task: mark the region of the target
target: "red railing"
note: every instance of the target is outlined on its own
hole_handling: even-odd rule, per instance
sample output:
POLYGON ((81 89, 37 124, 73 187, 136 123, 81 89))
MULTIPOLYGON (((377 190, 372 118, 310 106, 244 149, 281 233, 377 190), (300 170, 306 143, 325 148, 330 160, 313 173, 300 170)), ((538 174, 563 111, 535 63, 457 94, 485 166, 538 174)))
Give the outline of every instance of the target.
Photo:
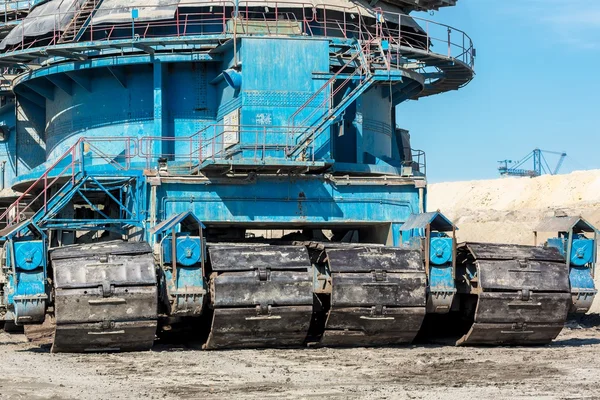
POLYGON ((51 164, 40 177, 35 180, 0 216, 0 224, 12 225, 20 222, 25 211, 34 211, 30 208, 36 203, 42 201, 42 206, 46 212, 51 195, 48 190, 58 183, 67 182, 75 183, 77 174, 85 170, 85 164, 86 160, 100 159, 119 170, 125 170, 130 168, 130 163, 135 154, 131 154, 130 151, 134 146, 135 139, 127 137, 104 137, 91 139, 81 138, 51 164), (118 142, 126 143, 118 153, 110 153, 97 147, 101 143, 109 143, 113 149, 118 142), (119 159, 124 160, 124 164, 119 163, 119 159))
MULTIPOLYGON (((259 125, 236 125, 212 124, 202 129, 189 137, 144 137, 139 139, 139 158, 144 161, 148 170, 160 158, 164 158, 170 161, 175 161, 180 164, 178 168, 188 168, 192 170, 207 160, 229 159, 239 154, 243 160, 256 162, 268 159, 281 159, 292 160, 285 154, 288 144, 289 126, 259 125)), ((304 126, 304 131, 312 128, 304 126)))
MULTIPOLYGON (((195 2, 190 1, 180 6, 176 2, 159 6, 173 9, 173 17, 169 19, 149 20, 143 18, 159 5, 151 2, 141 7, 124 5, 114 9, 101 6, 102 15, 91 19, 87 29, 87 41, 132 40, 188 36, 222 36, 229 37, 249 31, 253 24, 262 23, 261 35, 296 34, 288 29, 295 24, 299 30, 297 34, 306 36, 354 38, 368 40, 374 37, 387 37, 394 43, 406 48, 428 52, 432 51, 463 62, 472 67, 474 63, 474 50, 471 38, 462 31, 447 25, 424 19, 362 6, 340 7, 331 5, 281 1, 268 2, 260 1, 240 1, 238 8, 239 12, 235 21, 237 30, 232 29, 236 13, 234 1, 195 2), (111 23, 103 15, 120 14, 122 20, 135 9, 137 9, 140 17, 136 20, 128 18, 126 22, 111 23)), ((43 16, 53 18, 54 24, 49 42, 47 37, 25 37, 28 24, 38 23, 31 17, 23 20, 12 34, 20 35, 20 45, 11 48, 9 52, 42 46, 56 45, 65 27, 64 21, 77 13, 74 5, 71 11, 43 16)), ((78 51, 84 47, 79 46, 78 51)))
POLYGON ((24 212, 31 211, 34 204, 41 203, 45 211, 51 196, 50 189, 57 184, 68 182, 75 185, 78 174, 85 171, 87 163, 96 159, 102 160, 103 165, 112 166, 115 171, 126 171, 132 169, 132 163, 138 161, 149 168, 160 158, 185 164, 191 170, 207 160, 228 159, 235 153, 245 153, 244 160, 258 161, 273 158, 285 158, 285 139, 290 127, 266 126, 237 126, 213 124, 188 137, 177 138, 161 137, 100 137, 91 139, 81 138, 51 164, 0 216, 0 223, 11 225, 21 222, 24 212), (249 138, 254 136, 254 141, 249 138))
MULTIPOLYGON (((75 185, 80 173, 85 173, 89 162, 93 164, 95 159, 101 159, 103 166, 113 166, 115 173, 145 166, 149 170, 161 157, 176 164, 169 165, 169 171, 181 171, 182 168, 190 174, 206 161, 217 160, 232 160, 238 154, 240 160, 258 165, 264 161, 274 161, 278 160, 295 161, 286 154, 286 139, 290 130, 289 126, 243 125, 238 126, 214 124, 208 126, 188 137, 177 138, 161 137, 100 137, 91 139, 80 138, 49 166, 0 216, 0 224, 11 225, 19 223, 24 217, 24 213, 28 211, 34 212, 33 206, 37 204, 46 211, 53 194, 50 190, 57 185, 75 185)), ((425 164, 424 153, 417 153, 414 162, 423 169, 425 164)), ((153 166, 158 169, 158 163, 153 166)))

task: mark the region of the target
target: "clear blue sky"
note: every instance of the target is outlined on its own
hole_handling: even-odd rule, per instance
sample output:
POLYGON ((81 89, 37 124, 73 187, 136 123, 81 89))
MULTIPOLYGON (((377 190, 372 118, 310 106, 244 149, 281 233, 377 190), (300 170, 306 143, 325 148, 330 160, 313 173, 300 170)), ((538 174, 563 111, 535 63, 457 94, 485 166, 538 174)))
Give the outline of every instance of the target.
POLYGON ((563 173, 578 169, 600 168, 600 0, 459 0, 457 6, 437 11, 434 16, 422 13, 416 15, 454 26, 467 32, 473 39, 477 51, 476 78, 464 89, 402 104, 397 109, 398 125, 411 131, 413 148, 424 149, 427 154, 429 182, 492 178, 497 176, 497 161, 504 159, 518 160, 537 147, 548 150, 566 151, 568 155, 563 173))

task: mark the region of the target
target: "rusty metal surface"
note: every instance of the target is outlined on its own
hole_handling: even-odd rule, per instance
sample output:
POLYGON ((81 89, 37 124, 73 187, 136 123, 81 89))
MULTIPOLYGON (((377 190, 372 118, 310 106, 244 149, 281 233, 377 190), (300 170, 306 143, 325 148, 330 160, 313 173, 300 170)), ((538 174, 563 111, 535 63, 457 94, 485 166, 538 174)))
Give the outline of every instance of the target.
POLYGON ((149 349, 154 341, 157 324, 157 287, 154 261, 149 245, 145 243, 130 243, 117 241, 98 244, 66 247, 50 253, 54 277, 55 316, 56 324, 52 352, 76 352, 113 350, 128 351, 149 349))
POLYGON ((302 304, 312 304, 312 279, 305 271, 275 271, 268 271, 268 281, 260 281, 260 271, 247 271, 222 274, 212 280, 211 292, 213 296, 213 306, 218 307, 251 307, 262 304, 268 304, 274 306, 288 306, 302 304))
POLYGON ((414 339, 418 332, 425 316, 425 307, 382 308, 380 315, 373 308, 357 307, 350 308, 337 308, 332 310, 326 323, 326 329, 320 342, 321 346, 375 346, 392 345, 409 343, 414 339))
POLYGON ((267 268, 273 270, 307 270, 310 266, 307 250, 304 246, 268 246, 260 245, 211 245, 209 253, 211 265, 213 271, 242 271, 257 270, 261 268, 267 268))
POLYGON ((332 280, 331 305, 320 344, 326 346, 353 346, 386 345, 408 343, 412 341, 418 332, 426 313, 426 275, 420 251, 406 249, 364 246, 344 249, 338 246, 332 249, 326 249, 328 262, 332 280))
POLYGON ((557 337, 563 328, 563 324, 557 325, 533 324, 525 326, 521 326, 513 324, 496 324, 474 323, 467 334, 456 343, 459 345, 488 345, 492 344, 501 345, 542 345, 550 342, 557 337))
POLYGON ((425 283, 423 274, 419 272, 393 273, 375 272, 371 273, 332 273, 332 305, 338 307, 350 307, 355 306, 368 307, 382 305, 398 307, 421 307, 425 305, 425 283))
POLYGON ((211 332, 205 345, 206 349, 225 348, 262 347, 289 347, 302 346, 307 336, 313 310, 313 288, 311 263, 305 246, 227 246, 209 246, 208 251, 213 273, 210 280, 211 306, 214 310, 211 332))
POLYGON ((376 246, 362 246, 358 247, 350 246, 346 247, 336 246, 336 248, 327 248, 327 255, 329 262, 329 267, 332 272, 365 272, 376 271, 399 272, 403 273, 424 271, 421 253, 413 249, 396 248, 376 246))
POLYGON ((458 246, 458 264, 474 264, 476 268, 478 286, 475 292, 478 298, 472 324, 468 332, 457 341, 457 345, 486 345, 499 344, 528 345, 549 343, 559 334, 566 320, 571 300, 567 265, 556 249, 530 246, 521 246, 467 243, 458 246))
POLYGON ((55 320, 53 315, 47 314, 43 323, 41 324, 27 324, 23 326, 25 335, 30 342, 40 346, 45 345, 51 345, 54 340, 54 334, 56 327, 55 320))
POLYGON ((147 320, 145 321, 133 321, 113 322, 109 328, 103 323, 85 323, 79 324, 57 325, 56 327, 52 352, 88 352, 111 351, 140 351, 149 350, 153 344, 157 327, 157 320, 147 320))
POLYGON ((156 307, 156 288, 151 286, 127 286, 125 287, 116 287, 107 297, 101 288, 70 289, 66 290, 57 289, 55 303, 57 324, 69 324, 92 321, 123 321, 133 319, 155 319, 157 314, 156 307))
POLYGON ((270 307, 265 313, 255 308, 227 308, 215 310, 210 335, 204 347, 208 349, 232 348, 281 347, 295 347, 302 346, 306 338, 312 314, 312 306, 295 306, 291 307, 270 307))
POLYGON ((564 324, 569 307, 570 299, 570 294, 566 293, 539 293, 535 292, 531 293, 527 300, 523 300, 522 293, 498 292, 484 292, 479 295, 479 299, 477 312, 477 322, 486 323, 501 323, 509 321, 526 324, 534 323, 547 324, 556 324, 560 325, 564 324))
POLYGON ((461 243, 460 248, 465 248, 478 260, 530 260, 544 261, 565 262, 558 249, 552 249, 532 246, 505 244, 475 243, 461 243))
POLYGON ((481 286, 487 290, 498 290, 517 291, 525 288, 539 292, 565 292, 569 291, 569 281, 568 268, 566 268, 564 262, 530 261, 525 262, 514 260, 494 261, 482 260, 477 262, 480 268, 480 278, 481 286))
POLYGON ((101 255, 126 255, 147 254, 150 250, 150 246, 145 242, 126 242, 119 240, 112 241, 79 245, 75 245, 65 246, 50 250, 52 260, 56 260, 86 257, 93 257, 101 255))

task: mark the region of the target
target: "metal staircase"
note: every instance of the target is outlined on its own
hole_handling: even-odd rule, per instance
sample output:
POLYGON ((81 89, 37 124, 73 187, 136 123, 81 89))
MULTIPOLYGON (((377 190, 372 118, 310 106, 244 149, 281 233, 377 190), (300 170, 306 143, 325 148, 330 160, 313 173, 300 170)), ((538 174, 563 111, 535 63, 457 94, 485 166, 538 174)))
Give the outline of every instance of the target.
MULTIPOLYGON (((371 87, 375 81, 398 82, 402 75, 392 70, 399 66, 399 62, 392 57, 389 50, 389 41, 380 37, 371 37, 367 40, 361 41, 356 40, 352 43, 330 41, 330 54, 332 74, 322 86, 316 91, 288 118, 284 133, 286 142, 283 149, 280 143, 254 143, 254 163, 258 152, 264 153, 270 150, 281 153, 286 162, 314 162, 314 148, 311 157, 309 149, 320 135, 327 131, 343 114, 346 109, 371 87)), ((238 144, 224 148, 223 132, 218 133, 220 125, 211 125, 192 135, 200 141, 200 150, 197 158, 202 159, 201 154, 209 153, 208 159, 200 162, 195 172, 215 163, 225 163, 248 148, 238 144), (202 140, 201 136, 212 128, 216 133, 210 138, 202 140), (202 151, 211 147, 212 151, 202 151)), ((276 133, 273 129, 269 129, 269 133, 276 133)), ((243 127, 237 133, 241 135, 243 127)), ((259 135, 266 136, 266 132, 259 135)))
POLYGON ((102 0, 84 0, 79 9, 75 11, 75 14, 73 18, 66 27, 58 41, 59 44, 78 41, 81 37, 89 25, 96 11, 102 2, 102 0))
MULTIPOLYGON (((139 174, 127 168, 125 175, 113 159, 106 160, 108 165, 113 165, 115 168, 89 175, 86 170, 86 160, 93 157, 92 153, 103 159, 110 157, 103 154, 85 139, 81 139, 60 157, 13 203, 0 215, 0 225, 8 232, 15 233, 14 227, 32 225, 39 229, 51 227, 74 230, 84 226, 88 229, 103 230, 109 225, 118 226, 123 230, 141 224, 139 202, 126 203, 112 193, 120 190, 135 192, 134 199, 139 199, 136 183, 139 174), (74 199, 87 205, 93 215, 93 219, 63 218, 58 215, 74 199), (118 207, 118 216, 110 215, 110 211, 100 209, 93 199, 98 199, 98 194, 109 200, 114 207, 118 207)), ((0 238, 5 235, 0 231, 0 238)))
POLYGON ((316 138, 328 129, 343 113, 347 108, 374 84, 376 72, 380 70, 390 71, 390 61, 382 46, 382 39, 374 38, 362 44, 358 42, 348 49, 351 55, 345 64, 290 117, 290 137, 296 142, 286 150, 286 155, 291 158, 303 160, 307 158, 306 150, 315 142, 316 138), (320 95, 329 91, 328 96, 318 104, 312 110, 299 124, 295 123, 296 118, 304 111, 311 106, 320 95), (336 96, 343 92, 345 92, 340 99, 336 101, 336 96), (308 128, 300 128, 305 126, 311 126, 308 128))

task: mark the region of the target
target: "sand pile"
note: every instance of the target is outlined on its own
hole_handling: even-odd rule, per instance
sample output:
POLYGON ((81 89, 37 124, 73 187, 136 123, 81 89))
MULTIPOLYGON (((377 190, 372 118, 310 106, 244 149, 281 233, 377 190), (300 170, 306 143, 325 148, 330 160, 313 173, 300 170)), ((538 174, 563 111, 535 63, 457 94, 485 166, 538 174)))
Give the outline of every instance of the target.
POLYGON ((459 239, 528 244, 533 244, 532 230, 543 217, 554 215, 554 211, 563 211, 570 215, 581 215, 600 228, 600 169, 592 171, 578 171, 567 175, 545 176, 534 178, 502 178, 491 180, 439 183, 430 185, 428 193, 428 207, 430 211, 439 209, 456 222, 460 229, 459 239))

